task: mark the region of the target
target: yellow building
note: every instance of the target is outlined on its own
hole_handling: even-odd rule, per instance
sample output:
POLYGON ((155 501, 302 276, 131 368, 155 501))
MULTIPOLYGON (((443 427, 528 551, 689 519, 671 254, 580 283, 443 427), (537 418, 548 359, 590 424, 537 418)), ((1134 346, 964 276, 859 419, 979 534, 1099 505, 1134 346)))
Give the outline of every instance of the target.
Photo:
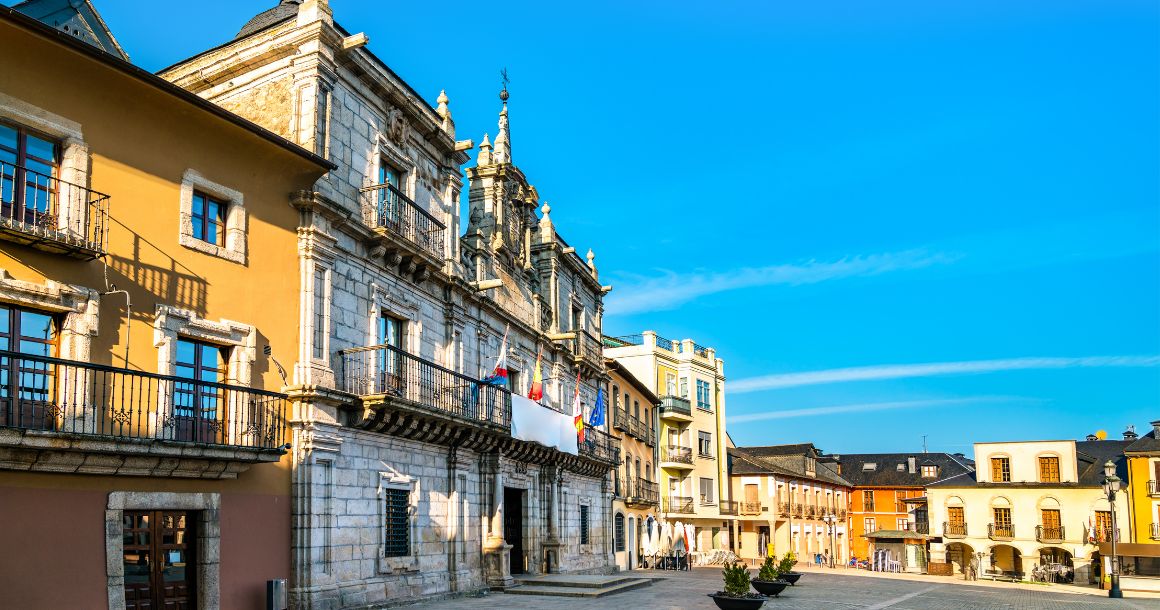
MULTIPOLYGON (((1160 482, 1160 420, 1151 422, 1152 429, 1146 434, 1135 439, 1124 451, 1128 465, 1123 494, 1127 496, 1130 506, 1128 523, 1120 526, 1131 534, 1121 538, 1116 551, 1121 558, 1121 589, 1160 591, 1160 482)), ((1125 438, 1135 437, 1135 431, 1131 426, 1125 434, 1125 438)), ((1101 552, 1110 553, 1110 544, 1101 544, 1101 552)))
POLYGON ((661 405, 658 411, 658 480, 661 499, 660 518, 694 527, 694 551, 728 547, 729 522, 736 514, 735 506, 729 499, 727 453, 726 449, 724 363, 716 357, 715 350, 697 344, 690 339, 678 341, 667 339, 650 330, 638 335, 604 338, 604 356, 613 359, 638 379, 646 382, 660 398, 661 405))
POLYGON ((619 442, 622 465, 613 471, 614 504, 613 509, 614 544, 616 564, 620 569, 630 570, 641 566, 642 549, 641 544, 644 524, 649 517, 656 517, 660 502, 656 471, 657 442, 656 425, 656 411, 661 401, 651 389, 614 360, 606 359, 605 363, 610 376, 608 413, 611 424, 611 434, 619 442))
POLYGON ((819 460, 822 456, 811 443, 755 447, 737 447, 730 450, 732 497, 736 499, 739 516, 735 537, 739 542, 736 552, 742 559, 759 559, 771 554, 780 555, 792 550, 801 562, 813 562, 816 554, 833 559, 835 564, 845 564, 850 556, 849 516, 851 484, 836 472, 835 464, 819 460))
POLYGON ((1112 509, 1121 528, 1127 523, 1128 505, 1126 494, 1120 494, 1113 508, 1102 491, 1105 464, 1112 460, 1122 478, 1126 473, 1123 452, 1129 441, 1095 440, 1016 441, 974 444, 975 471, 935 482, 927 486, 927 509, 931 530, 931 562, 950 562, 955 572, 962 572, 974 559, 979 560, 981 577, 1030 578, 1035 567, 1049 564, 1066 566, 1079 584, 1098 581, 1100 545, 1113 537, 1112 509))
POLYGON ((0 547, 21 552, 0 571, 1 606, 16 608, 260 608, 268 579, 288 578, 291 571, 290 465, 287 403, 274 357, 292 362, 298 340, 297 215, 289 194, 309 187, 330 167, 323 159, 129 64, 89 3, 30 2, 21 9, 54 10, 59 31, 10 8, 0 7, 0 465, 0 547))

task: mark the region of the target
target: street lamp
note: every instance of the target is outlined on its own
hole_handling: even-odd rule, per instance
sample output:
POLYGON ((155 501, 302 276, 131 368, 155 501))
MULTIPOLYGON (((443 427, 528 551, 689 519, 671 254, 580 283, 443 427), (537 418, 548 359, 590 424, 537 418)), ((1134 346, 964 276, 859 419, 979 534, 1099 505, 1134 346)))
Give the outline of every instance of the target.
POLYGON ((825 515, 823 519, 828 525, 830 537, 830 547, 829 568, 835 568, 835 555, 834 542, 837 517, 834 513, 830 512, 825 515))
POLYGON ((1109 502, 1111 513, 1111 555, 1110 570, 1111 584, 1108 596, 1112 598, 1123 598, 1119 582, 1118 559, 1116 547, 1117 521, 1115 501, 1116 494, 1120 488, 1121 480, 1115 473, 1116 467, 1113 461, 1109 460, 1104 465, 1105 478, 1103 484, 1103 490, 1109 502))

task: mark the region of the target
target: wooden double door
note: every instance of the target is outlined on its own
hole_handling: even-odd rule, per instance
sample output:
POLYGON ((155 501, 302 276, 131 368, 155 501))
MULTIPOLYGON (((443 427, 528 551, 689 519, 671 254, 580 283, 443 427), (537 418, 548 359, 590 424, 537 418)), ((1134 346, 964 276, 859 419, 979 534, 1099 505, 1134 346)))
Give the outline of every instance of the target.
POLYGON ((123 551, 126 610, 192 610, 195 606, 196 550, 194 546, 196 512, 159 510, 155 511, 125 511, 123 517, 123 551))

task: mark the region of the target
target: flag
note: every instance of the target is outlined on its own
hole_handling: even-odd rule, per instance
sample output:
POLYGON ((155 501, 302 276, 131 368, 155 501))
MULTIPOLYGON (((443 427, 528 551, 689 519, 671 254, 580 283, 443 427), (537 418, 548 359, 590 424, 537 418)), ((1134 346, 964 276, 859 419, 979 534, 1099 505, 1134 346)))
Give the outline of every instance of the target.
POLYGON ((510 326, 505 328, 505 333, 502 340, 496 365, 492 375, 488 376, 481 380, 484 384, 502 387, 506 385, 508 380, 507 359, 507 337, 510 326))
POLYGON ((598 391, 594 407, 589 416, 589 425, 595 428, 599 428, 605 424, 605 402, 602 388, 598 388, 598 391))
POLYGON ((543 394, 542 384, 543 380, 541 366, 542 347, 537 356, 533 377, 528 396, 528 398, 537 402, 542 400, 543 394))
POLYGON ((573 403, 574 422, 577 432, 578 443, 583 443, 585 440, 585 427, 580 400, 580 377, 578 371, 577 375, 573 403))

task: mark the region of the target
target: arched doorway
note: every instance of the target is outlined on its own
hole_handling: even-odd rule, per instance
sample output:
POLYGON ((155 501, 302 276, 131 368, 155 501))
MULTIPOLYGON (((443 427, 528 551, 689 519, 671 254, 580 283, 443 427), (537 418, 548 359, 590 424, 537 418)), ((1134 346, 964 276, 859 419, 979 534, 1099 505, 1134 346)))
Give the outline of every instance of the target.
POLYGON ((1040 572, 1036 575, 1048 582, 1073 582, 1075 574, 1072 554, 1063 548, 1057 547, 1043 547, 1038 550, 1039 558, 1038 567, 1040 572))
POLYGON ((966 573, 966 569, 970 566, 971 560, 975 552, 974 548, 968 544, 960 542, 946 544, 946 553, 947 561, 952 564, 952 569, 957 573, 966 573))
POLYGON ((1021 552, 1015 546, 1001 544, 992 546, 990 550, 990 568, 1007 574, 1022 575, 1023 572, 1021 552))

